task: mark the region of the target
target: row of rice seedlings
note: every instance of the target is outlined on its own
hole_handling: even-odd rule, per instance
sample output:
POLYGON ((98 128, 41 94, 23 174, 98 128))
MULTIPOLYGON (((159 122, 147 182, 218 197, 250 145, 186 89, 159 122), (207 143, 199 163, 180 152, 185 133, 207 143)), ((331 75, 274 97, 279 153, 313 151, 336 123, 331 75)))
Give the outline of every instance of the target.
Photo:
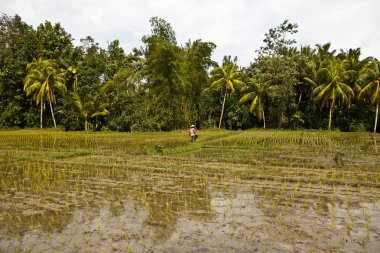
MULTIPOLYGON (((371 168, 363 165, 360 170, 357 166, 355 171, 350 169, 350 165, 346 165, 342 168, 334 164, 331 166, 320 166, 322 165, 313 163, 308 165, 306 161, 306 163, 296 161, 292 161, 280 159, 273 161, 273 157, 271 159, 264 161, 257 160, 253 163, 254 167, 249 168, 246 173, 249 175, 265 176, 274 177, 272 176, 295 177, 301 177, 313 180, 321 178, 325 181, 327 180, 332 182, 336 181, 344 184, 350 181, 352 184, 357 183, 373 183, 377 184, 379 181, 380 172, 366 172, 367 168, 371 168)), ((199 154, 200 161, 204 157, 208 157, 210 156, 215 157, 218 151, 216 148, 214 153, 208 149, 203 153, 203 157, 199 154)), ((215 159, 212 161, 221 162, 226 162, 226 159, 215 159)), ((240 159, 239 155, 237 155, 236 161, 240 159)), ((222 168, 227 165, 220 164, 222 168)), ((231 160, 227 161, 231 163, 231 160)))
MULTIPOLYGON (((267 162, 261 162, 254 167, 247 170, 247 174, 268 177, 273 177, 277 176, 282 177, 301 177, 313 180, 317 179, 320 177, 324 180, 328 180, 333 182, 336 181, 345 183, 350 181, 352 183, 378 183, 380 179, 380 172, 366 172, 363 168, 359 171, 354 171, 345 166, 344 169, 335 167, 322 169, 318 166, 314 168, 308 169, 306 164, 279 160, 279 162, 275 162, 271 161, 267 162)), ((146 161, 145 165, 152 165, 161 168, 187 168, 182 165, 186 163, 193 167, 192 161, 186 160, 179 158, 170 158, 166 156, 164 157, 157 157, 150 161, 146 161), (163 161, 158 163, 157 162, 160 158, 163 161), (155 161, 155 165, 151 163, 155 161)), ((203 164, 204 160, 200 159, 197 161, 201 165, 203 164)), ((139 160, 133 159, 133 163, 139 160)), ((127 162, 122 165, 127 166, 127 162)), ((144 158, 143 162, 148 158, 144 158)), ((221 171, 224 169, 221 166, 221 171)))
MULTIPOLYGON (((268 210, 264 213, 268 215, 273 222, 273 220, 277 223, 282 223, 293 224, 290 226, 301 234, 302 229, 300 227, 302 220, 308 222, 310 218, 318 219, 317 215, 325 216, 324 215, 330 216, 331 225, 323 229, 325 238, 328 234, 337 233, 337 220, 336 209, 338 205, 336 201, 339 196, 335 190, 330 192, 330 197, 326 198, 325 185, 321 182, 318 191, 314 193, 312 199, 310 194, 311 184, 310 184, 300 192, 299 191, 300 182, 294 185, 294 192, 287 189, 287 184, 286 180, 274 193, 268 195, 265 189, 263 196, 271 200, 272 204, 268 210), (298 199, 305 199, 301 206, 297 205, 298 199), (310 215, 310 210, 314 210, 316 217, 311 217, 310 215), (329 205, 333 209, 327 208, 329 205), (294 217, 295 212, 298 216, 294 217)), ((350 210, 351 210, 351 195, 347 193, 345 202, 339 204, 339 208, 345 210, 345 217, 340 217, 339 224, 345 224, 346 232, 348 236, 352 236, 352 229, 361 230, 362 226, 360 222, 355 223, 355 220, 359 220, 359 216, 354 218, 350 210)), ((353 240, 359 240, 365 243, 369 240, 369 236, 371 232, 371 224, 367 209, 364 208, 366 227, 366 238, 361 237, 357 239, 351 238, 353 240)), ((315 231, 321 230, 321 227, 315 227, 315 231)), ((343 235, 342 241, 346 240, 345 236, 343 235)), ((287 231, 289 228, 287 225, 286 227, 287 231)))
MULTIPOLYGON (((9 186, 12 186, 12 192, 25 192, 31 195, 43 196, 47 193, 51 193, 57 195, 53 198, 43 197, 41 205, 47 205, 58 202, 65 202, 65 211, 69 211, 72 207, 77 208, 87 206, 91 206, 100 192, 110 194, 102 197, 115 200, 114 196, 122 196, 129 193, 138 192, 138 189, 131 188, 130 184, 125 183, 129 176, 126 170, 118 168, 95 168, 87 167, 83 168, 71 167, 56 168, 53 164, 47 164, 43 163, 33 164, 33 170, 30 163, 24 163, 22 167, 11 167, 9 176, 2 180, 3 184, 2 191, 9 192, 9 186), (104 181, 104 177, 108 178, 113 181, 104 181), (92 180, 99 183, 91 185, 92 180), (23 178, 28 180, 20 180, 20 176, 23 178), (106 185, 106 188, 100 188, 106 185)), ((140 185, 143 179, 136 185, 141 188, 140 197, 136 198, 146 205, 147 199, 151 200, 153 198, 160 203, 165 203, 165 205, 158 205, 173 208, 176 212, 180 212, 179 206, 190 208, 194 208, 193 204, 200 196, 195 197, 193 192, 189 190, 190 198, 184 196, 185 202, 179 205, 178 199, 175 202, 170 191, 158 194, 150 190, 150 194, 146 194, 147 190, 140 185)), ((10 198, 3 201, 16 201, 10 205, 18 203, 15 198, 10 198)), ((207 196, 203 196, 202 199, 207 199, 207 196)), ((153 183, 148 187, 152 187, 153 183)), ((201 192, 205 192, 204 188, 201 192)))
MULTIPOLYGON (((34 147, 44 147, 57 148, 61 146, 65 148, 70 147, 85 147, 94 148, 100 146, 112 148, 118 146, 123 146, 125 140, 130 144, 140 143, 145 140, 160 141, 169 139, 168 146, 173 147, 177 145, 176 142, 183 144, 183 132, 178 132, 165 134, 151 133, 123 134, 100 134, 74 133, 50 132, 42 132, 38 131, 31 134, 25 131, 17 132, 0 132, 2 144, 11 145, 15 145, 21 147, 27 145, 34 147)), ((343 146, 350 144, 358 147, 357 143, 365 141, 364 137, 369 135, 367 134, 356 135, 352 133, 318 132, 304 131, 306 132, 288 131, 257 131, 253 132, 249 131, 223 134, 218 135, 207 130, 204 135, 211 134, 218 137, 215 141, 205 136, 205 140, 208 140, 208 143, 216 143, 220 146, 248 146, 265 143, 267 147, 271 146, 288 145, 298 146, 301 140, 307 139, 312 140, 310 145, 311 147, 318 146, 322 147, 329 146, 334 142, 343 146)))
POLYGON ((187 143, 187 139, 182 136, 184 134, 178 133, 159 134, 153 133, 148 134, 142 133, 133 135, 131 134, 109 134, 101 135, 97 134, 91 135, 84 133, 73 133, 51 132, 36 132, 36 134, 27 134, 22 131, 20 132, 0 132, 0 144, 5 147, 12 148, 19 148, 23 149, 27 148, 50 149, 68 148, 70 149, 87 148, 99 151, 111 150, 114 151, 121 151, 131 153, 143 144, 147 147, 151 149, 160 142, 167 148, 173 148, 187 143))
MULTIPOLYGON (((238 163, 240 158, 241 163, 251 163, 255 164, 259 162, 274 166, 276 165, 280 166, 289 167, 298 166, 314 168, 323 166, 323 167, 327 168, 344 165, 345 168, 349 168, 355 166, 356 169, 359 166, 366 166, 366 164, 356 162, 352 158, 348 159, 349 156, 344 155, 337 164, 336 157, 336 153, 330 154, 325 152, 317 154, 302 154, 296 155, 295 151, 293 155, 286 150, 274 152, 265 150, 259 150, 252 148, 249 154, 249 151, 240 152, 232 150, 215 148, 203 149, 197 153, 197 158, 214 160, 224 162, 234 162, 238 163)), ((377 166, 379 162, 378 162, 372 166, 377 166)), ((374 157, 375 163, 377 159, 374 157)))
MULTIPOLYGON (((199 203, 192 192, 181 188, 177 189, 169 187, 167 191, 156 194, 157 190, 151 185, 159 185, 163 183, 157 178, 151 179, 151 171, 147 171, 147 176, 139 176, 137 185, 125 184, 131 180, 131 174, 112 166, 101 168, 87 164, 80 166, 69 164, 65 167, 61 164, 38 162, 14 162, 10 161, 3 171, 9 173, 3 178, 1 190, 11 195, 15 192, 28 192, 34 195, 43 196, 49 192, 58 193, 65 197, 68 204, 66 209, 90 207, 97 202, 97 197, 103 197, 109 200, 122 202, 123 196, 132 196, 137 202, 137 208, 142 208, 161 211, 163 218, 166 213, 175 220, 176 214, 193 210, 201 210, 199 206, 205 206, 204 212, 197 212, 205 216, 211 211, 207 200, 204 205, 199 203), (99 184, 92 184, 92 180, 102 182, 99 184), (152 204, 153 200, 161 204, 152 204), (185 202, 180 202, 184 195, 185 202), (103 193, 98 193, 103 190, 103 193)), ((266 182, 274 187, 280 187, 280 194, 272 204, 274 212, 283 198, 288 200, 280 210, 281 215, 275 217, 285 217, 289 212, 294 196, 287 197, 286 190, 290 183, 282 178, 288 175, 286 166, 278 168, 269 166, 259 171, 265 178, 266 182)), ((305 178, 320 172, 319 181, 322 187, 330 175, 322 170, 304 170, 300 167, 294 177, 301 175, 305 178)), ((49 195, 48 198, 43 197, 37 207, 41 209, 57 202, 49 195)), ((344 182, 350 179, 347 172, 343 171, 340 175, 334 174, 344 182)), ((2 202, 4 207, 8 199, 11 199, 11 206, 17 206, 18 202, 17 198, 11 197, 2 202)), ((12 216, 11 222, 18 218, 8 211, 4 216, 12 216)), ((311 183, 306 192, 308 194, 314 191, 311 183)), ((202 190, 204 200, 208 199, 206 190, 202 190)), ((310 207, 310 201, 305 201, 305 209, 310 207)), ((351 199, 347 198, 346 207, 350 207, 351 199)), ((317 202, 323 203, 321 196, 317 202)), ((226 209, 226 214, 233 208, 226 209)), ((347 225, 347 228, 353 229, 351 225, 347 225)), ((121 212, 115 213, 117 217, 121 212)), ((294 171, 294 167, 288 169, 294 171)), ((375 195, 379 194, 375 190, 375 195)), ((368 177, 362 179, 368 180, 368 177)))
MULTIPOLYGON (((327 152, 322 147, 318 148, 317 153, 313 152, 312 153, 298 154, 303 149, 295 148, 288 148, 290 144, 285 136, 293 134, 285 132, 282 136, 288 145, 275 145, 269 149, 265 148, 256 149, 254 145, 249 151, 237 150, 229 150, 224 148, 216 147, 214 152, 210 152, 211 150, 202 149, 197 155, 200 158, 205 159, 209 157, 222 162, 247 163, 255 164, 259 162, 268 164, 270 166, 283 166, 288 167, 299 166, 317 168, 321 166, 325 167, 329 167, 331 163, 334 163, 334 159, 335 151, 331 154, 327 152), (322 165, 309 158, 314 156, 318 159, 325 157, 330 157, 322 165), (307 156, 307 160, 303 158, 307 156), (298 157, 293 157, 298 155, 298 157)), ((148 150, 153 148, 140 143, 138 147, 131 141, 133 138, 127 135, 126 139, 120 138, 116 138, 117 135, 110 135, 110 137, 105 137, 101 136, 101 140, 96 142, 105 142, 104 146, 110 146, 114 142, 116 143, 113 148, 109 148, 106 150, 111 150, 111 154, 122 157, 124 153, 131 153, 131 151, 126 152, 127 148, 122 147, 126 145, 132 149, 134 154, 149 154, 148 150), (118 141, 118 139, 122 139, 124 141, 118 141)), ((100 148, 96 146, 101 144, 88 145, 82 143, 79 147, 91 147, 95 152, 100 154, 105 152, 106 149, 100 148)), ((347 160, 345 163, 345 167, 352 167, 358 165, 353 161, 347 160)), ((244 133, 231 135, 229 139, 239 139, 239 136, 247 133, 244 133)), ((350 153, 347 154, 343 153, 346 157, 352 157, 350 153)), ((75 136, 69 140, 75 143, 75 136)), ((81 137, 89 138, 87 134, 81 137)), ((372 158, 368 154, 368 159, 372 158)), ((273 137, 274 138, 280 139, 280 137, 273 137)), ((272 137, 265 137, 269 139, 272 137)), ((265 134, 269 133, 263 132, 265 134)), ((95 137, 100 137, 95 135, 95 137)))
MULTIPOLYGON (((271 205, 259 205, 263 210, 264 217, 267 222, 282 227, 284 233, 289 233, 289 229, 294 230, 302 235, 302 223, 312 220, 316 221, 323 218, 318 218, 319 216, 329 218, 332 225, 323 224, 323 233, 318 237, 326 237, 330 234, 339 234, 341 229, 336 227, 337 223, 343 224, 347 235, 351 236, 353 240, 368 241, 371 228, 370 218, 368 214, 366 216, 367 237, 363 238, 359 235, 358 239, 353 238, 352 231, 362 229, 362 219, 357 216, 353 217, 350 211, 352 202, 350 193, 342 196, 337 190, 335 186, 326 185, 321 181, 318 187, 310 183, 304 186, 302 182, 292 183, 285 181, 281 182, 275 181, 264 181, 266 183, 253 186, 254 193, 258 191, 259 200, 263 198, 263 202, 270 201, 271 205), (336 208, 345 210, 345 217, 339 216, 337 221, 336 208)), ((361 196, 357 201, 372 201, 369 199, 362 199, 362 197, 366 198, 369 196, 361 196)), ((320 229, 319 225, 314 225, 313 230, 318 233, 320 229)), ((226 207, 224 212, 228 214, 231 208, 226 207)), ((347 239, 343 234, 341 241, 345 241, 347 239)), ((318 246, 318 240, 315 240, 315 246, 318 246)), ((220 191, 224 192, 223 188, 219 188, 220 191)), ((376 232, 376 227, 373 228, 376 232)))
MULTIPOLYGON (((99 168, 88 166, 84 167, 58 168, 51 164, 43 164, 39 163, 28 168, 28 166, 20 166, 18 169, 26 168, 22 171, 24 176, 30 176, 31 167, 35 168, 43 179, 42 181, 36 180, 36 185, 29 185, 30 188, 38 188, 49 179, 53 181, 61 179, 65 182, 69 190, 66 196, 70 205, 75 203, 74 208, 90 206, 92 201, 96 201, 96 191, 103 189, 99 186, 106 186, 104 191, 110 195, 106 197, 114 202, 122 202, 126 195, 131 197, 137 201, 136 208, 145 208, 148 212, 148 218, 146 225, 158 227, 157 238, 164 235, 168 232, 167 227, 173 227, 178 214, 185 213, 192 214, 192 210, 198 210, 195 215, 201 214, 201 217, 209 216, 212 211, 208 200, 207 186, 207 178, 202 179, 199 183, 199 187, 192 191, 188 190, 191 186, 186 187, 186 180, 193 182, 193 178, 189 178, 177 179, 183 183, 180 188, 172 187, 179 184, 174 183, 166 184, 168 189, 165 191, 165 183, 160 190, 152 187, 163 184, 161 177, 153 177, 149 174, 139 174, 135 180, 136 184, 130 184, 124 183, 132 180, 131 175, 122 170, 112 167, 99 169, 99 168), (102 184, 90 185, 93 180, 99 180, 102 184), (201 194, 198 197, 197 192, 201 194), (199 210, 205 210, 200 213, 199 210), (56 177, 52 175, 58 174, 56 177)), ((275 197, 268 196, 267 200, 273 200, 272 205, 272 209, 268 209, 267 216, 268 221, 273 220, 274 216, 276 222, 281 222, 288 216, 292 215, 293 211, 297 206, 295 202, 300 185, 295 183, 294 190, 290 193, 289 189, 293 184, 287 181, 281 182, 271 180, 266 183, 278 189, 273 192, 275 197)), ((300 211, 301 214, 306 212, 313 204, 309 199, 310 193, 316 191, 310 183, 306 191, 307 197, 305 201, 304 212, 300 211)), ((123 208, 121 204, 113 210, 115 210, 114 215, 119 218, 123 208)), ((49 216, 44 222, 54 225, 55 216, 49 216)), ((21 182, 14 185, 18 189, 27 189, 28 187, 22 187, 21 182)), ((319 187, 321 196, 324 194, 323 189, 324 186, 322 182, 319 187)), ((46 198, 42 204, 47 205, 53 200, 46 198)), ((225 210, 225 214, 234 209, 232 205, 225 210)), ((7 220, 8 223, 14 219, 19 219, 11 215, 12 219, 7 220)), ((323 203, 323 198, 318 198, 318 203, 323 203)), ((352 225, 347 225, 347 229, 354 229, 352 225)), ((41 195, 46 191, 38 191, 37 193, 41 195)), ((61 185, 52 183, 56 188, 61 185)), ((48 187, 49 191, 58 191, 48 187)), ((318 204, 316 208, 324 206, 318 204)), ((15 228, 19 227, 16 222, 15 228)), ((351 205, 346 204, 347 208, 351 205)), ((25 224, 24 220, 20 223, 25 224)), ((15 180, 15 177, 9 177, 15 180)), ((177 180, 175 176, 173 180, 177 180)), ((350 199, 346 202, 349 203, 350 199)))

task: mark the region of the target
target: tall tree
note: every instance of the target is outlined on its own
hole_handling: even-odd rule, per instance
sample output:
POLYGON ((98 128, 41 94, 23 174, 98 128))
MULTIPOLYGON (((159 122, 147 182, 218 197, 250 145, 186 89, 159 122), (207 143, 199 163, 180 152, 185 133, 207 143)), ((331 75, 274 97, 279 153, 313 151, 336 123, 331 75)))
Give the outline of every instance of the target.
MULTIPOLYGON (((315 87, 313 87, 303 79, 311 74, 310 73, 314 68, 309 67, 314 64, 316 57, 316 50, 311 48, 310 46, 303 46, 298 53, 295 60, 297 65, 297 71, 299 75, 297 76, 298 81, 296 85, 294 86, 298 97, 297 102, 297 112, 300 108, 301 102, 309 102, 312 92, 315 87)), ((308 103, 303 103, 306 104, 308 103)))
POLYGON ((181 76, 181 63, 183 59, 183 50, 176 45, 175 33, 168 22, 162 19, 155 17, 150 20, 152 28, 152 34, 143 37, 143 41, 145 45, 144 51, 146 59, 145 65, 142 71, 146 80, 146 89, 148 89, 147 97, 150 97, 147 101, 150 113, 156 123, 156 127, 161 130, 170 130, 182 127, 184 125, 183 110, 181 103, 184 92, 183 82, 181 76))
POLYGON ((308 78, 305 78, 307 81, 316 86, 313 92, 314 97, 315 101, 321 104, 321 108, 325 107, 329 107, 329 117, 328 130, 331 130, 332 115, 335 105, 340 102, 343 104, 350 104, 351 98, 354 98, 354 93, 350 86, 342 82, 342 77, 344 70, 340 61, 334 60, 327 60, 324 66, 317 71, 317 82, 314 81, 308 78))
POLYGON ((269 29, 269 32, 265 34, 265 39, 262 41, 266 44, 256 51, 261 55, 274 55, 279 54, 286 48, 296 43, 296 40, 287 38, 288 35, 294 34, 298 32, 297 27, 298 29, 298 23, 291 23, 287 20, 284 20, 280 25, 274 28, 269 29))
POLYGON ((151 35, 145 36, 143 38, 143 42, 146 42, 145 43, 149 40, 158 38, 167 42, 170 44, 175 45, 177 44, 175 31, 173 29, 170 24, 165 20, 161 18, 157 17, 153 17, 148 21, 150 21, 151 27, 151 35))
POLYGON ((131 131, 132 125, 136 123, 133 116, 143 105, 137 103, 135 98, 139 96, 138 89, 141 83, 139 79, 139 75, 135 73, 132 69, 128 68, 124 68, 119 70, 112 79, 107 82, 103 87, 102 85, 101 91, 106 97, 110 115, 107 118, 108 123, 108 127, 112 130, 123 131, 131 131))
POLYGON ((3 14, 0 18, 0 125, 11 127, 16 126, 22 127, 26 125, 31 126, 39 119, 35 115, 34 108, 30 108, 30 101, 25 95, 23 89, 23 79, 26 74, 26 65, 33 60, 38 43, 35 32, 32 27, 23 22, 20 16, 16 15, 12 17, 3 14))
POLYGON ((49 21, 45 21, 45 23, 38 26, 36 31, 38 40, 38 49, 36 52, 36 56, 46 59, 55 59, 59 65, 61 65, 61 61, 67 59, 70 55, 74 47, 72 43, 73 40, 70 34, 65 31, 63 27, 59 23, 53 24, 49 21))
POLYGON ((184 98, 183 102, 185 121, 189 125, 196 123, 196 125, 200 126, 200 119, 202 112, 202 94, 208 82, 208 69, 213 66, 216 66, 216 62, 212 61, 211 58, 212 53, 216 46, 215 44, 208 42, 203 42, 200 40, 192 42, 187 42, 184 48, 184 58, 181 69, 184 83, 184 98))
POLYGON ((78 75, 76 92, 80 93, 80 95, 88 98, 89 99, 93 98, 98 95, 100 88, 106 81, 107 55, 105 50, 101 48, 95 40, 92 37, 88 36, 81 39, 81 44, 78 48, 81 50, 82 58, 77 67, 77 71, 78 75))
POLYGON ((224 57, 223 65, 219 67, 214 68, 211 72, 211 80, 210 89, 215 90, 220 90, 224 93, 219 123, 219 130, 221 127, 227 94, 231 92, 235 92, 235 88, 241 87, 245 86, 242 80, 243 74, 239 69, 236 63, 238 58, 235 58, 233 62, 230 56, 228 57, 224 57))
POLYGON ((287 19, 277 27, 269 29, 269 32, 265 34, 265 37, 263 41, 266 44, 256 51, 260 55, 250 67, 260 75, 268 86, 268 98, 271 105, 268 111, 272 121, 277 121, 278 128, 281 128, 283 124, 287 123, 287 118, 288 111, 293 111, 295 104, 295 87, 297 83, 297 78, 298 74, 294 57, 297 53, 297 49, 291 46, 296 43, 295 39, 289 38, 289 35, 297 33, 298 23, 290 23, 287 19))
POLYGON ((380 100, 380 61, 376 60, 375 60, 370 67, 366 68, 361 71, 361 74, 363 77, 365 85, 364 87, 359 94, 359 98, 365 95, 370 97, 370 101, 371 103, 375 108, 375 112, 374 133, 376 132, 377 128, 378 117, 380 100))
POLYGON ((288 123, 289 116, 293 114, 296 109, 296 98, 295 87, 298 83, 298 74, 296 62, 292 58, 279 55, 274 56, 260 56, 255 63, 249 67, 253 70, 268 87, 268 119, 267 124, 273 127, 281 128, 288 123))
POLYGON ((119 69, 124 69, 127 65, 127 59, 123 49, 120 46, 120 44, 118 40, 113 40, 108 46, 107 54, 108 54, 107 64, 106 73, 106 80, 110 80, 119 69))
POLYGON ((361 90, 360 81, 360 73, 369 63, 371 59, 369 57, 362 60, 360 59, 361 53, 360 47, 355 49, 350 49, 346 51, 341 50, 341 54, 338 54, 337 59, 341 60, 343 65, 345 81, 354 91, 357 95, 361 90))
POLYGON ((54 124, 54 127, 56 127, 56 123, 54 115, 52 103, 53 105, 56 101, 56 93, 65 94, 67 89, 66 88, 63 77, 63 74, 58 67, 57 63, 53 60, 43 60, 42 58, 34 59, 34 60, 27 65, 27 74, 24 80, 24 89, 27 96, 32 96, 38 106, 39 103, 41 107, 40 118, 40 127, 43 128, 43 110, 46 102, 49 102, 50 109, 54 124))
POLYGON ((331 44, 329 41, 328 43, 322 44, 318 44, 316 45, 317 49, 317 53, 320 60, 322 62, 326 60, 327 60, 335 58, 336 50, 331 50, 331 44))
POLYGON ((257 78, 250 78, 245 82, 248 85, 242 89, 243 96, 240 98, 239 103, 245 103, 250 102, 249 111, 249 112, 254 113, 259 120, 263 120, 263 126, 264 130, 266 128, 265 117, 264 98, 267 94, 267 86, 257 78))

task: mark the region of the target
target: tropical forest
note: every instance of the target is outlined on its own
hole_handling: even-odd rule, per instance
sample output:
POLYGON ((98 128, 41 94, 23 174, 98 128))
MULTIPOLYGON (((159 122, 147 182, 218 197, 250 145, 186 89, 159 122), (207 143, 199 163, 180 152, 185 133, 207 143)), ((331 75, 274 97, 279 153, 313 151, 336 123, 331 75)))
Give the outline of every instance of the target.
POLYGON ((141 37, 141 45, 125 52, 117 39, 108 43, 108 48, 101 48, 91 36, 80 39, 80 45, 74 46, 72 36, 59 23, 53 24, 47 21, 34 28, 22 21, 20 16, 9 16, 2 14, 0 21, 0 124, 1 128, 50 127, 60 126, 67 130, 118 131, 122 132, 137 131, 167 131, 186 128, 193 124, 200 128, 222 128, 232 130, 256 128, 287 129, 334 129, 342 131, 378 131, 377 126, 380 97, 380 63, 374 56, 362 56, 360 48, 334 49, 330 43, 299 46, 292 36, 297 30, 298 24, 285 21, 263 35, 263 45, 256 50, 257 57, 253 58, 254 52, 246 52, 253 55, 250 66, 239 66, 238 59, 232 55, 225 56, 220 64, 211 57, 217 45, 197 38, 179 46, 175 32, 169 23, 158 17, 150 18, 151 33, 141 37))

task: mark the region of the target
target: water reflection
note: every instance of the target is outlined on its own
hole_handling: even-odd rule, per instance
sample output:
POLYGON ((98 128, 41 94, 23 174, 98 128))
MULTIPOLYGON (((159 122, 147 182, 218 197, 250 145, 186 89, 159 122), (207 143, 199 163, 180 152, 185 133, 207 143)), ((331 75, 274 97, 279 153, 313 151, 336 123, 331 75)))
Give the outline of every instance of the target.
POLYGON ((379 193, 377 189, 351 189, 322 185, 318 186, 297 184, 284 182, 270 182, 229 180, 205 176, 162 173, 155 171, 137 171, 124 168, 50 164, 44 163, 37 164, 24 162, 14 166, 3 166, 1 177, 2 182, 0 200, 0 251, 11 252, 19 249, 40 252, 62 251, 66 252, 79 251, 116 252, 193 250, 194 251, 279 251, 283 252, 304 251, 344 251, 348 252, 363 251, 371 252, 379 247, 380 231, 379 193))

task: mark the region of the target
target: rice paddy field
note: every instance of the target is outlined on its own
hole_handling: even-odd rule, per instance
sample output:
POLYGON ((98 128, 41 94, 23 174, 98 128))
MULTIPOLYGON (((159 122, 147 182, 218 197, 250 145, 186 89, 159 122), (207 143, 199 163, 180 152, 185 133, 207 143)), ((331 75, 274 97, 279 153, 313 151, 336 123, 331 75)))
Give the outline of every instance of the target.
POLYGON ((200 137, 196 143, 190 143, 186 130, 164 133, 102 133, 68 132, 49 130, 0 130, 0 252, 380 252, 380 134, 318 131, 283 131, 265 130, 235 131, 199 130, 200 137))

